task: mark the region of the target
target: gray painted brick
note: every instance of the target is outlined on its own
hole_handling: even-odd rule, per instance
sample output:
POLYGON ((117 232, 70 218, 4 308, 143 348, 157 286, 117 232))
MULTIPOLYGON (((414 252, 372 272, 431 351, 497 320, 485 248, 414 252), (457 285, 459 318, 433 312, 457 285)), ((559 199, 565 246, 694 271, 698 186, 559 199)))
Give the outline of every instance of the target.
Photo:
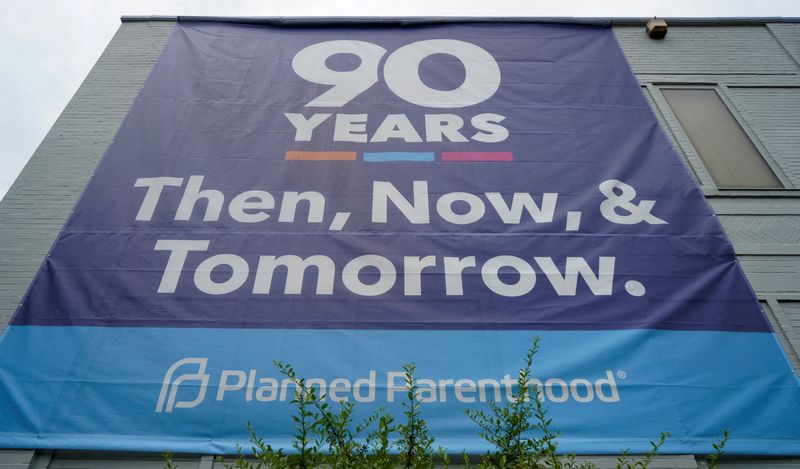
POLYGON ((779 294, 789 295, 797 293, 800 285, 800 256, 740 255, 739 261, 751 284, 756 293, 761 295, 768 294, 772 295, 779 294))
POLYGON ((795 74, 799 72, 797 64, 766 26, 671 26, 664 40, 653 40, 648 38, 643 27, 615 27, 614 31, 635 73, 640 74, 795 74))
POLYGON ((800 24, 784 23, 779 24, 768 24, 769 29, 780 43, 795 60, 798 63, 800 63, 800 24))
POLYGON ((789 246, 800 247, 800 215, 739 215, 721 215, 717 218, 722 224, 735 248, 752 245, 771 246, 784 248, 789 246))
POLYGON ((4 450, 0 449, 0 469, 27 469, 33 457, 33 450, 4 450))
POLYGON ((798 337, 798 330, 787 317, 786 303, 773 302, 769 305, 768 302, 762 302, 761 304, 764 311, 772 326, 776 336, 788 359, 796 375, 800 376, 800 358, 797 354, 800 344, 800 337, 798 337))
POLYGON ((730 88, 728 93, 741 116, 754 132, 769 154, 795 187, 800 187, 800 114, 800 88, 730 88))
POLYGON ((172 31, 174 24, 167 22, 123 23, 113 39, 0 204, 0 332, 2 332, 82 192, 95 167, 111 140, 172 31))
POLYGON ((786 321, 791 329, 791 331, 787 333, 787 338, 791 343, 795 350, 800 351, 800 301, 781 301, 779 304, 786 321))

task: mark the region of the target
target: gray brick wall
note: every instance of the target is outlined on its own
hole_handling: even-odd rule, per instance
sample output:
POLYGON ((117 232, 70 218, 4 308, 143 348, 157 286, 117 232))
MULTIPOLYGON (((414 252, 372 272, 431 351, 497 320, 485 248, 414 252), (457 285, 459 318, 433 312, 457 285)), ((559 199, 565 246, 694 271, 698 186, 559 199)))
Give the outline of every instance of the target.
POLYGON ((740 263, 756 294, 762 299, 765 313, 773 325, 785 351, 796 372, 800 372, 800 306, 800 219, 800 138, 800 52, 800 24, 771 24, 763 26, 671 26, 665 40, 649 40, 641 27, 615 27, 615 33, 636 75, 646 88, 646 94, 662 125, 706 194, 736 250, 740 263), (732 111, 751 133, 767 159, 772 161, 792 187, 781 191, 719 191, 659 91, 662 85, 712 87, 726 99, 732 111))
POLYGON ((779 74, 796 73, 797 64, 766 26, 673 26, 663 40, 652 40, 648 38, 643 27, 639 26, 625 27, 615 27, 615 32, 632 67, 637 74, 779 74))
MULTIPOLYGON (((773 306, 780 321, 787 340, 795 352, 800 352, 800 301, 782 301, 773 306)), ((800 361, 795 357, 789 357, 794 359, 795 370, 800 370, 800 361)))
POLYGON ((0 308, 0 333, 3 330, 76 203, 96 165, 108 146, 171 33, 174 23, 165 22, 124 23, 8 192, 0 205, 0 308))
POLYGON ((786 176, 796 188, 800 188, 800 111, 800 88, 747 88, 731 87, 728 92, 738 112, 755 133, 758 139, 786 176))
POLYGON ((772 24, 768 25, 769 29, 780 43, 795 60, 800 65, 800 24, 794 23, 788 23, 786 24, 772 24))

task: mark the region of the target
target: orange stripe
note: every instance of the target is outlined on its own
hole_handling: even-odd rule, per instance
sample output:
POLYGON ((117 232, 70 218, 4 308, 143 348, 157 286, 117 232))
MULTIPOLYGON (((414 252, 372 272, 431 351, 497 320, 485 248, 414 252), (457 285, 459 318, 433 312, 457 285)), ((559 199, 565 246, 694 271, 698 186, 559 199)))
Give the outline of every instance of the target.
POLYGON ((334 151, 287 151, 285 154, 285 160, 312 160, 316 161, 323 160, 356 160, 356 152, 334 151))

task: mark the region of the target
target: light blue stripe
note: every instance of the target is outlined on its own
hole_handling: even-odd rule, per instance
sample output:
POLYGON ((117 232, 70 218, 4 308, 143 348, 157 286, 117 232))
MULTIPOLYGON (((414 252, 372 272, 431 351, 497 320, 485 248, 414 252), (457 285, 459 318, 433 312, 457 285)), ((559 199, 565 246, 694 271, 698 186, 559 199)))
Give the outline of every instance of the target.
MULTIPOLYGON (((334 378, 367 379, 375 372, 374 402, 357 404, 357 419, 382 405, 402 419, 401 390, 393 402, 387 402, 389 373, 402 371, 402 363, 415 362, 418 377, 445 383, 446 400, 423 404, 422 412, 439 444, 453 451, 484 452, 488 449, 477 436, 478 429, 463 414, 464 408, 485 409, 486 403, 457 401, 453 386, 456 380, 501 380, 505 374, 513 378, 533 335, 542 337, 533 376, 540 379, 557 378, 569 383, 599 382, 605 396, 612 396, 609 379, 613 380, 619 400, 611 402, 544 401, 555 430, 561 431, 559 450, 583 453, 616 453, 628 447, 635 454, 649 449, 649 441, 665 430, 673 434, 662 451, 669 453, 701 454, 710 452, 711 445, 726 428, 732 437, 725 451, 731 454, 800 454, 800 388, 772 333, 654 331, 650 330, 602 331, 459 331, 202 329, 10 326, 0 346, 0 401, 7 412, 0 412, 0 447, 138 450, 228 453, 248 444, 244 423, 248 420, 277 447, 290 447, 292 407, 286 402, 260 401, 244 387, 224 392, 222 401, 217 400, 223 370, 238 370, 249 377, 252 369, 256 388, 263 378, 282 378, 271 362, 276 358, 292 364, 301 375, 331 382, 334 378), (188 357, 207 359, 208 388, 203 401, 193 408, 174 408, 172 412, 155 412, 165 373, 174 362, 188 357)), ((180 386, 175 402, 191 402, 198 394, 198 379, 189 379, 180 386)), ((197 373, 198 365, 186 364, 173 375, 197 373)))
POLYGON ((371 162, 388 162, 401 161, 424 162, 431 162, 435 161, 434 153, 430 152, 377 152, 373 153, 364 153, 363 157, 364 161, 371 162))

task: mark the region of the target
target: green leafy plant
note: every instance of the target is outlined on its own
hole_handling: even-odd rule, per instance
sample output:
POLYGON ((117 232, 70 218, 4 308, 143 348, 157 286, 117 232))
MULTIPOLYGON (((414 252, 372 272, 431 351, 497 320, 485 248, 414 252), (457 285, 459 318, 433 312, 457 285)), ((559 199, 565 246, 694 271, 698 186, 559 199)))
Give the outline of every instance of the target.
POLYGON ((165 462, 165 469, 177 469, 177 465, 173 463, 173 454, 171 451, 167 451, 160 455, 164 458, 165 462))
POLYGON ((657 441, 651 441, 650 443, 651 447, 644 455, 643 459, 633 460, 629 455, 629 451, 625 449, 617 459, 617 469, 634 469, 638 468, 643 469, 648 467, 660 449, 669 437, 671 433, 667 432, 663 432, 657 441))
POLYGON ((377 469, 388 469, 394 467, 394 459, 392 455, 391 450, 394 445, 391 440, 391 435, 395 432, 394 419, 390 414, 382 413, 377 419, 377 428, 369 433, 367 440, 367 444, 370 449, 370 457, 371 467, 377 469))
POLYGON ((432 446, 435 440, 429 433, 426 422, 421 415, 421 405, 418 398, 418 388, 413 375, 417 368, 412 364, 403 365, 406 390, 406 400, 403 405, 406 422, 398 426, 397 430, 400 436, 397 445, 400 460, 405 468, 424 468, 433 467, 433 453, 432 446))
POLYGON ((515 467, 527 461, 532 453, 541 454, 549 439, 555 439, 547 436, 541 439, 532 436, 533 431, 542 427, 548 429, 550 423, 539 399, 530 397, 529 376, 531 372, 534 358, 539 349, 539 340, 537 337, 527 352, 523 368, 519 372, 516 395, 510 396, 509 402, 503 405, 493 401, 488 402, 489 411, 470 409, 466 411, 467 416, 481 429, 479 436, 495 447, 494 451, 486 454, 488 459, 495 467, 515 467), (538 414, 541 425, 533 420, 537 414, 537 407, 541 408, 538 414))
POLYGON ((263 437, 259 436, 249 421, 246 424, 250 437, 251 447, 251 455, 249 458, 243 451, 241 446, 237 445, 237 452, 232 464, 227 463, 223 457, 217 457, 217 461, 221 463, 228 469, 259 469, 264 468, 285 469, 299 467, 290 463, 288 458, 280 449, 274 450, 271 445, 265 443, 263 437), (250 459, 256 460, 254 464, 250 459))
MULTIPOLYGON (((355 406, 353 402, 343 401, 334 406, 324 400, 325 396, 317 394, 312 386, 308 386, 304 378, 299 377, 291 365, 276 361, 275 365, 283 375, 296 385, 300 397, 293 401, 298 411, 294 418, 298 432, 295 436, 295 441, 303 440, 295 445, 295 449, 300 453, 302 464, 294 467, 313 467, 320 456, 320 441, 327 446, 327 455, 324 459, 325 464, 335 469, 344 468, 366 467, 370 456, 370 448, 380 450, 384 439, 388 441, 388 433, 391 428, 378 429, 379 434, 367 436, 365 443, 359 439, 374 422, 380 422, 382 417, 384 425, 390 421, 384 414, 383 409, 379 409, 361 422, 355 423, 353 416, 355 406), (320 438, 311 445, 309 436, 313 430, 320 438), (308 408, 313 406, 313 412, 308 408)), ((388 454, 388 445, 384 451, 388 454)))
POLYGON ((714 452, 706 458, 707 465, 709 469, 717 469, 718 465, 718 461, 721 456, 724 452, 724 448, 729 438, 729 433, 727 430, 723 430, 722 438, 712 445, 714 452))
POLYGON ((541 467, 560 468, 588 468, 593 466, 589 463, 580 464, 575 461, 574 454, 562 459, 558 454, 558 433, 552 429, 552 419, 547 416, 547 412, 541 399, 542 391, 539 386, 530 383, 535 358, 540 348, 540 338, 536 337, 526 353, 522 367, 519 371, 516 384, 517 393, 510 395, 507 403, 501 404, 494 401, 488 402, 489 412, 471 409, 466 411, 467 416, 481 429, 479 435, 483 439, 494 446, 495 450, 486 454, 480 467, 513 468, 537 468, 541 467))

